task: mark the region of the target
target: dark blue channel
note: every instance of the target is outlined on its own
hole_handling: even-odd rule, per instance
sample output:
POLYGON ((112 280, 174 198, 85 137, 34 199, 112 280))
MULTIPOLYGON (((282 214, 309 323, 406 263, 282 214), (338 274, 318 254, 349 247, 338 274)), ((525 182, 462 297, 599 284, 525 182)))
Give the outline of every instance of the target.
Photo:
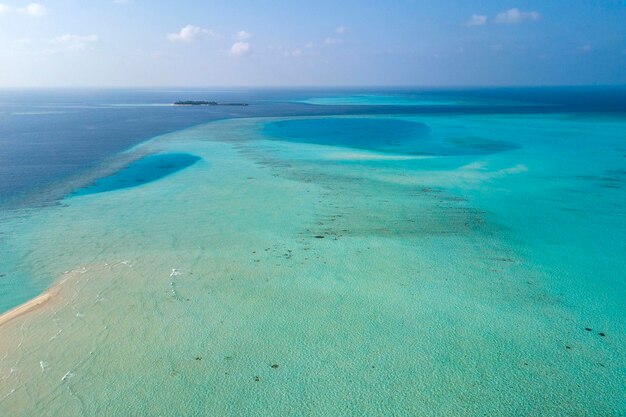
POLYGON ((344 117, 340 118, 316 118, 284 120, 266 123, 263 132, 269 139, 301 143, 306 143, 330 146, 336 146, 404 154, 445 156, 490 154, 519 148, 519 144, 503 141, 471 136, 463 136, 447 138, 439 138, 432 135, 429 127, 422 123, 403 120, 380 118, 344 117))
POLYGON ((134 187, 156 181, 189 167, 198 162, 201 158, 195 155, 183 153, 170 153, 166 154, 153 154, 134 161, 122 169, 110 176, 99 179, 88 186, 75 191, 72 195, 86 195, 105 192, 134 187))

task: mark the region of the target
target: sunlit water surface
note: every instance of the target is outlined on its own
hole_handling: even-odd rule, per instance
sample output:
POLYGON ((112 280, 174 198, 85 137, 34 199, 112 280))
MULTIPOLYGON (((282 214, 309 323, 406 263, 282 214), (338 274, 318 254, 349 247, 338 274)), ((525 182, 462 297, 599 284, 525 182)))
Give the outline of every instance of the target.
POLYGON ((617 114, 520 113, 516 114, 419 114, 273 117, 221 120, 166 134, 132 148, 106 163, 121 167, 72 191, 54 206, 4 210, 0 226, 3 289, 15 295, 4 297, 7 308, 58 281, 59 292, 42 308, 0 327, 0 415, 127 416, 133 415, 226 416, 309 415, 313 416, 446 415, 623 415, 626 353, 626 260, 626 118, 617 114))

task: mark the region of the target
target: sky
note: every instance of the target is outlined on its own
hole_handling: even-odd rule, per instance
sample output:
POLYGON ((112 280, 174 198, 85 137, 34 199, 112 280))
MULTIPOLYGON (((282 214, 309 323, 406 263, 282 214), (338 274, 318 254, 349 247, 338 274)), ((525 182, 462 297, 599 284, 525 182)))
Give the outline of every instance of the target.
POLYGON ((252 86, 256 87, 305 86, 508 86, 547 85, 626 85, 626 0, 291 0, 37 0, 0 0, 0 88, 41 87, 252 86))

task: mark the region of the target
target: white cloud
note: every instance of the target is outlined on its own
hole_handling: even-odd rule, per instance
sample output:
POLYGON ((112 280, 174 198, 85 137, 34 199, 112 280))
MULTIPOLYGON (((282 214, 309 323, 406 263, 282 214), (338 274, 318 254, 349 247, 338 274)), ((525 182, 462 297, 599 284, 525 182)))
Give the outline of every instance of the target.
POLYGON ((85 35, 66 34, 49 40, 46 42, 52 46, 42 52, 48 54, 53 54, 61 52, 80 51, 93 49, 94 45, 99 41, 98 36, 94 34, 90 35, 85 35))
POLYGON ((324 43, 328 45, 337 44, 339 44, 343 42, 343 38, 342 37, 346 32, 347 30, 345 26, 340 26, 335 29, 335 34, 339 36, 329 36, 324 39, 324 43))
POLYGON ((513 8, 498 14, 495 18, 495 23, 508 24, 513 24, 520 23, 524 21, 535 21, 540 18, 540 14, 536 11, 524 12, 517 8, 513 8))
POLYGON ((185 27, 181 28, 179 32, 175 33, 171 33, 167 35, 167 39, 172 42, 191 42, 196 40, 201 37, 205 36, 216 37, 220 37, 216 33, 211 30, 205 29, 192 25, 186 25, 185 27))
POLYGON ((45 7, 40 4, 36 3, 31 3, 24 7, 18 8, 15 10, 19 13, 37 17, 42 16, 46 13, 46 11, 45 7))
POLYGON ((27 45, 32 43, 32 40, 29 38, 21 38, 13 41, 13 44, 18 45, 27 45))
POLYGON ((243 41, 244 40, 250 39, 252 36, 252 34, 244 30, 241 30, 237 32, 235 36, 236 38, 243 41))
POLYGON ((233 44, 231 48, 230 53, 234 56, 243 56, 248 54, 251 52, 251 48, 249 43, 244 41, 238 41, 233 44))
POLYGON ((473 14, 467 22, 466 21, 466 26, 473 27, 480 26, 484 26, 487 22, 487 16, 483 15, 481 15, 473 14))
POLYGON ((66 34, 61 36, 60 36, 51 40, 52 43, 78 43, 76 42, 85 43, 93 43, 98 41, 97 35, 86 35, 84 36, 80 35, 66 34))
POLYGON ((0 4, 0 14, 7 14, 13 12, 17 13, 31 16, 38 17, 45 15, 46 11, 45 7, 40 4, 36 3, 32 3, 23 7, 13 8, 4 4, 0 4))
POLYGON ((297 48, 290 51, 287 51, 283 54, 287 57, 299 57, 303 55, 303 53, 302 49, 298 48, 297 48))

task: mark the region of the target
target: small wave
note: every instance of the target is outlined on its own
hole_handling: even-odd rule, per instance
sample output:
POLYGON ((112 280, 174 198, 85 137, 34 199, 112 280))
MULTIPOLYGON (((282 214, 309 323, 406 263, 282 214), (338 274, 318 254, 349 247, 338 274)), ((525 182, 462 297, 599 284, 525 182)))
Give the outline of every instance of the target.
POLYGON ((64 382, 71 378, 75 376, 75 374, 70 371, 67 371, 65 375, 60 380, 64 382))

